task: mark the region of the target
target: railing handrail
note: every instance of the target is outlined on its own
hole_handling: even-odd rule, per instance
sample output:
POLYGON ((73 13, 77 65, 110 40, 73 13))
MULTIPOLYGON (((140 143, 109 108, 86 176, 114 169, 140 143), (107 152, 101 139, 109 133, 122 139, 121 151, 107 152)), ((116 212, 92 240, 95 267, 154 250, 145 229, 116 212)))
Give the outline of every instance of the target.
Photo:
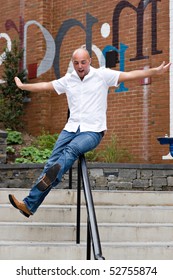
POLYGON ((101 245, 99 234, 97 222, 94 205, 91 189, 88 173, 85 157, 83 154, 81 157, 80 155, 79 162, 81 171, 83 186, 84 194, 86 202, 87 211, 88 215, 88 224, 89 230, 88 232, 90 235, 92 243, 94 256, 96 260, 103 260, 101 245))
MULTIPOLYGON (((81 202, 81 177, 82 179, 83 184, 83 188, 86 204, 88 217, 87 222, 87 260, 91 259, 90 258, 90 250, 91 240, 92 242, 94 257, 97 260, 103 260, 105 259, 102 255, 101 245, 98 228, 97 222, 94 205, 91 189, 88 173, 85 157, 86 156, 82 155, 79 158, 78 162, 77 171, 78 176, 77 181, 77 214, 76 235, 76 243, 80 245, 80 232, 81 202)), ((72 189, 72 166, 69 172, 69 189, 72 189)))

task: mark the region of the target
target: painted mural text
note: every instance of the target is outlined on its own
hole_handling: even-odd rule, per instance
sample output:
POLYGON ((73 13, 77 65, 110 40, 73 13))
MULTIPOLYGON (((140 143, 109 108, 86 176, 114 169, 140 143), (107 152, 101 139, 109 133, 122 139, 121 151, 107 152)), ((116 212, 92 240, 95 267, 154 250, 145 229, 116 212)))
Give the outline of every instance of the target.
MULTIPOLYGON (((70 29, 78 26, 85 34, 85 42, 81 42, 81 45, 85 45, 90 54, 95 53, 98 59, 100 66, 106 66, 106 52, 118 53, 118 58, 114 55, 111 59, 115 59, 114 66, 119 62, 119 71, 125 71, 125 56, 128 46, 119 41, 119 22, 121 18, 121 14, 124 9, 131 9, 137 18, 136 33, 136 56, 130 58, 130 61, 148 59, 149 55, 145 56, 143 52, 144 15, 146 9, 148 5, 151 5, 151 28, 152 32, 151 45, 151 55, 156 55, 162 53, 162 50, 159 50, 157 44, 157 4, 162 0, 140 0, 137 8, 128 1, 123 0, 118 3, 113 11, 112 23, 112 45, 106 45, 103 50, 100 50, 98 46, 95 45, 92 30, 93 26, 98 23, 98 19, 89 13, 86 14, 86 25, 83 25, 80 21, 71 18, 64 21, 61 25, 54 39, 48 30, 35 20, 30 20, 25 23, 23 18, 20 16, 19 27, 18 29, 16 25, 12 20, 7 20, 5 24, 6 31, 13 29, 18 33, 20 43, 24 48, 24 56, 23 67, 27 69, 27 36, 28 28, 32 25, 36 25, 42 33, 46 43, 46 52, 40 64, 37 69, 37 77, 46 72, 53 66, 57 78, 61 77, 60 68, 60 63, 61 47, 64 39, 70 29)), ((100 31, 103 38, 106 38, 110 36, 110 27, 109 23, 103 23, 102 27, 100 31)), ((11 40, 7 33, 0 33, 0 38, 4 38, 7 42, 7 47, 10 51, 11 45, 11 40)), ((128 91, 123 82, 117 91, 119 92, 128 91)), ((0 59, 0 63, 1 65, 4 58, 4 54, 1 54, 0 59)), ((71 71, 72 67, 71 63, 69 61, 69 66, 67 71, 71 71)))

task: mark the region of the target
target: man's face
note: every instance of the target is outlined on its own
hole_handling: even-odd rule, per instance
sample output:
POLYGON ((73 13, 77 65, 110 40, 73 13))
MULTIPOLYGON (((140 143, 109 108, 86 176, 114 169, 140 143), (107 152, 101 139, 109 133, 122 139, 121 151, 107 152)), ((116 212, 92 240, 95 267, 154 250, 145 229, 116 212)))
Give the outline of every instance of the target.
POLYGON ((84 50, 77 50, 73 55, 72 60, 74 68, 81 80, 83 80, 84 77, 89 73, 91 60, 88 53, 84 50))

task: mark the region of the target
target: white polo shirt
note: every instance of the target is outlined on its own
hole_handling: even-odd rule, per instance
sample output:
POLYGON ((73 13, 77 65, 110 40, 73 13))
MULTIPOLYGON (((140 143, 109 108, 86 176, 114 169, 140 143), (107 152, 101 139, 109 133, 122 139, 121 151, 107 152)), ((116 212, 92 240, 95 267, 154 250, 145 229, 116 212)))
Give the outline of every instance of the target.
POLYGON ((87 131, 91 131, 98 132, 105 131, 107 128, 106 114, 107 108, 107 102, 108 88, 114 86, 118 86, 118 80, 120 72, 106 68, 102 68, 96 69, 90 66, 90 70, 83 80, 80 79, 75 70, 71 73, 72 74, 68 73, 63 77, 57 80, 52 81, 53 86, 55 90, 58 94, 66 93, 69 108, 70 112, 70 116, 67 123, 64 128, 66 130, 70 132, 76 132, 80 125, 80 132, 87 131))

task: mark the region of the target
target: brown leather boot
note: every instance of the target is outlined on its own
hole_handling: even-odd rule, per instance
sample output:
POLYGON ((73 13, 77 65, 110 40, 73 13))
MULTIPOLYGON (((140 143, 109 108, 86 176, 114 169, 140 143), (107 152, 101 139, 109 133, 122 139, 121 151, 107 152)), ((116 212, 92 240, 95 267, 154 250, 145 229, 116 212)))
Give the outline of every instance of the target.
POLYGON ((27 208, 24 202, 21 202, 16 199, 14 195, 10 194, 9 195, 9 199, 12 205, 17 209, 25 216, 26 216, 28 219, 31 214, 32 216, 32 214, 27 208))
POLYGON ((54 165, 47 170, 47 171, 38 183, 37 186, 37 187, 40 191, 44 191, 48 189, 50 185, 54 182, 61 167, 59 164, 56 164, 54 165))

